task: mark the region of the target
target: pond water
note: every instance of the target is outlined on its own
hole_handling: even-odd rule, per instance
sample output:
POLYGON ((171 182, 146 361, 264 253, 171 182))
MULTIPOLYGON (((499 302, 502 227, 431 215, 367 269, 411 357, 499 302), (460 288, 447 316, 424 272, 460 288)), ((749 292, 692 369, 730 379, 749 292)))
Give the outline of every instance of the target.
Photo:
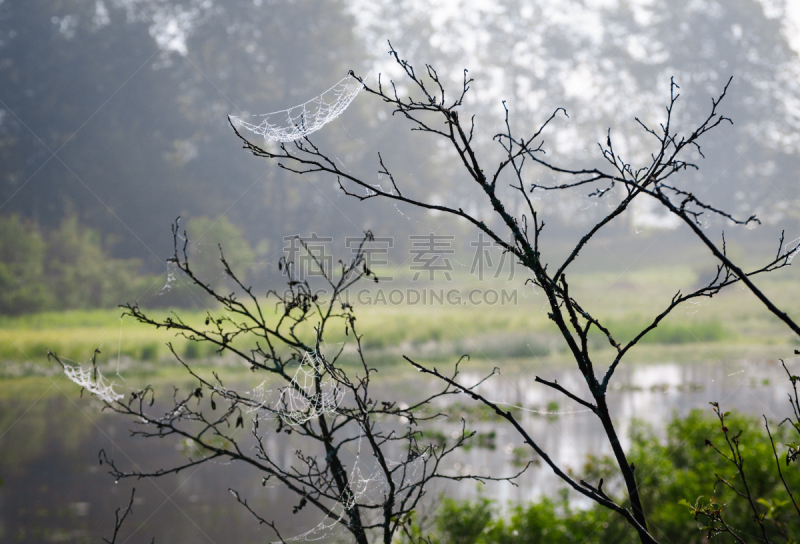
MULTIPOLYGON (((113 533, 114 509, 127 505, 131 488, 136 487, 135 511, 123 530, 127 542, 150 542, 189 543, 266 542, 274 536, 268 528, 258 525, 227 491, 233 487, 259 511, 289 527, 284 536, 298 535, 319 525, 321 519, 308 507, 295 516, 291 512, 295 502, 279 487, 262 487, 260 475, 240 464, 207 464, 170 476, 152 480, 114 482, 96 456, 102 448, 124 467, 149 470, 176 465, 182 457, 174 441, 129 437, 130 421, 100 411, 98 401, 78 397, 61 376, 40 387, 6 395, 0 402, 0 542, 97 542, 113 533)), ((633 419, 643 420, 659 430, 674 414, 683 415, 693 408, 709 410, 708 401, 719 401, 724 407, 780 420, 791 411, 786 396, 791 386, 779 362, 742 361, 734 363, 637 365, 619 368, 610 402, 620 436, 626 437, 633 419)), ((496 376, 480 387, 488 398, 522 407, 522 422, 528 431, 551 456, 578 470, 591 454, 605 454, 610 451, 593 415, 552 390, 534 381, 536 375, 553 380, 580 395, 584 390, 578 373, 567 367, 535 366, 496 376)), ((447 469, 453 475, 465 472, 510 476, 530 454, 520 448, 522 441, 506 424, 468 417, 467 427, 483 436, 481 443, 449 459, 447 469)), ((544 494, 555 495, 563 486, 545 466, 535 466, 518 479, 518 488, 505 484, 488 484, 480 491, 474 482, 451 483, 437 489, 451 496, 471 499, 479 493, 502 502, 532 500, 544 494)), ((433 388, 431 381, 414 372, 396 378, 374 397, 390 391, 393 397, 418 395, 433 388)), ((269 445, 283 460, 292 458, 296 446, 291 438, 272 438, 269 445)), ((436 430, 445 437, 461 428, 458 421, 439 422, 436 430)), ((331 541, 337 533, 323 530, 308 536, 331 541)), ((792 373, 800 373, 800 359, 786 361, 792 373)), ((479 379, 478 373, 468 372, 462 375, 463 384, 479 379)), ((458 402, 468 406, 467 398, 459 397, 458 402)), ((435 490, 427 498, 435 501, 435 490)))

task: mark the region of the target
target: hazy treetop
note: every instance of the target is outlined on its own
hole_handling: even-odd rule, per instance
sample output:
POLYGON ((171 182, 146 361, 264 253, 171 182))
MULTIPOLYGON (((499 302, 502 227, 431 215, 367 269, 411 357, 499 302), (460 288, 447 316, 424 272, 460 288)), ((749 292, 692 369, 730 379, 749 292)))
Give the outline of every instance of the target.
MULTIPOLYGON (((398 77, 387 56, 387 39, 417 66, 428 61, 448 81, 459 82, 466 67, 475 80, 465 108, 476 113, 478 146, 482 153, 497 153, 490 140, 503 123, 501 100, 507 101, 516 130, 537 126, 555 107, 565 106, 570 114, 547 134, 548 153, 587 164, 597 160, 596 144, 611 126, 621 151, 635 158, 649 151, 633 117, 658 123, 673 76, 684 94, 678 123, 703 113, 730 76, 735 79, 723 110, 736 123, 707 143, 700 173, 687 175, 686 181, 721 205, 740 213, 758 213, 764 221, 796 230, 800 209, 796 173, 800 140, 800 75, 798 27, 800 7, 780 0, 700 0, 679 4, 657 0, 441 2, 432 7, 425 2, 305 1, 259 1, 231 4, 208 0, 166 1, 144 0, 71 0, 32 7, 22 0, 4 0, 0 12, 0 215, 15 212, 55 227, 69 213, 78 212, 81 221, 121 239, 115 250, 120 256, 144 258, 151 268, 162 267, 170 245, 168 226, 176 215, 216 217, 223 213, 242 230, 252 246, 269 239, 272 251, 280 251, 284 235, 324 232, 338 238, 371 229, 403 238, 430 228, 425 216, 378 205, 360 205, 342 196, 330 179, 307 184, 240 152, 225 116, 265 113, 302 104, 336 83, 352 69, 366 78, 398 77), (307 213, 309 206, 327 213, 307 213)), ((359 95, 344 115, 314 135, 314 141, 332 150, 350 169, 377 174, 378 150, 419 190, 459 199, 466 208, 485 206, 454 174, 449 155, 416 134, 375 100, 359 95)), ((554 221, 578 221, 592 214, 593 200, 548 202, 554 221)), ((638 211, 643 225, 660 223, 643 209, 638 211)))

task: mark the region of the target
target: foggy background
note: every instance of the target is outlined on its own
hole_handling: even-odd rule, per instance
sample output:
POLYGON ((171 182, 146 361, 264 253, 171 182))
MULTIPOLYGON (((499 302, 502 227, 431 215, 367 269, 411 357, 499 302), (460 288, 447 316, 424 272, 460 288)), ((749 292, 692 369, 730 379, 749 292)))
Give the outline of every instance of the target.
MULTIPOLYGON (((681 182, 706 201, 744 218, 756 213, 768 228, 725 232, 747 252, 775 246, 780 229, 787 229, 787 240, 796 239, 800 214, 797 179, 800 111, 797 15, 778 0, 693 1, 676 3, 656 0, 367 2, 244 1, 240 2, 136 0, 1 1, 0 14, 0 219, 13 217, 17 228, 42 234, 45 277, 54 277, 52 261, 78 269, 90 260, 103 265, 87 282, 112 281, 133 287, 95 296, 101 306, 132 299, 153 300, 165 283, 172 242, 169 226, 177 216, 195 223, 190 233, 192 255, 213 265, 221 241, 234 264, 256 283, 268 283, 290 235, 328 235, 341 255, 345 237, 359 236, 365 229, 396 239, 389 259, 398 263, 408 259, 408 235, 454 234, 467 251, 475 233, 464 224, 373 200, 361 203, 340 193, 333 178, 294 175, 243 151, 225 117, 265 113, 301 104, 325 91, 352 70, 374 85, 378 74, 403 82, 388 54, 387 40, 419 70, 429 62, 448 83, 451 98, 459 91, 465 67, 474 79, 462 112, 476 115, 476 147, 489 168, 502 150, 491 138, 504 128, 503 100, 509 106, 512 130, 519 136, 533 133, 557 106, 566 108, 570 118, 559 117, 545 133, 545 148, 551 161, 569 166, 603 165, 597 146, 610 126, 616 150, 638 165, 654 147, 633 119, 655 126, 662 121, 672 76, 681 89, 675 127, 691 130, 707 113, 729 78, 734 78, 720 111, 735 122, 719 128, 705 142, 699 171, 681 174, 681 182), (68 239, 83 241, 97 250, 63 256, 68 239), (123 278, 145 275, 149 280, 138 284, 123 278), (72 220, 71 235, 62 230, 72 220)), ((362 92, 341 117, 311 136, 314 142, 356 174, 377 179, 379 150, 404 190, 480 214, 487 206, 445 145, 417 132, 378 100, 362 92)), ((605 212, 616 197, 590 198, 588 190, 540 197, 547 226, 544 243, 556 250, 605 212)), ((679 248, 684 241, 670 220, 643 206, 609 227, 605 243, 627 248, 631 237, 661 236, 660 246, 679 248)), ((65 284, 61 294, 43 296, 7 312, 81 305, 62 302, 75 288, 65 284)), ((36 265, 11 264, 6 277, 35 276, 36 265)), ((556 182, 531 168, 527 181, 556 182)), ((160 300, 165 305, 183 303, 179 297, 160 300)))

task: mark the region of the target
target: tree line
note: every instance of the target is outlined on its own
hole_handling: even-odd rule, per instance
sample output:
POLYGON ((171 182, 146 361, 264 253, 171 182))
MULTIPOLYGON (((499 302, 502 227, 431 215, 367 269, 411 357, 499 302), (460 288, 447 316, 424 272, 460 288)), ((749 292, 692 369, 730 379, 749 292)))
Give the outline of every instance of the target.
MULTIPOLYGON (((81 224, 76 214, 66 216, 56 228, 49 228, 15 214, 0 216, 0 315, 17 315, 36 312, 78 309, 110 308, 118 306, 122 300, 140 301, 150 307, 194 307, 197 302, 195 290, 187 282, 165 280, 165 276, 150 273, 139 258, 117 258, 112 255, 115 238, 81 224)), ((226 280, 217 269, 220 243, 225 244, 233 261, 246 272, 255 265, 255 253, 243 236, 241 231, 224 217, 215 221, 200 215, 187 222, 188 229, 203 242, 194 245, 192 254, 200 277, 219 288, 226 280)))
MULTIPOLYGON (((441 66, 468 64, 482 88, 470 101, 480 123, 496 123, 501 101, 506 99, 516 126, 527 126, 538 111, 564 105, 582 123, 561 128, 566 144, 601 138, 606 126, 616 126, 632 107, 655 112, 661 90, 673 74, 692 96, 700 96, 728 75, 738 75, 728 99, 738 122, 722 136, 711 135, 705 150, 709 172, 690 174, 727 209, 755 213, 779 226, 797 225, 797 125, 797 57, 781 25, 782 17, 766 10, 758 0, 701 3, 687 7, 659 1, 645 7, 626 1, 590 8, 580 2, 568 2, 571 9, 597 24, 581 26, 559 16, 550 3, 501 1, 445 15, 437 28, 415 5, 348 0, 225 4, 218 2, 141 0, 126 2, 70 0, 33 7, 23 0, 5 0, 0 6, 0 208, 54 229, 71 212, 92 228, 120 239, 109 251, 117 258, 139 258, 150 272, 160 272, 170 251, 162 232, 178 216, 228 216, 254 248, 265 240, 274 250, 285 235, 319 232, 338 238, 368 229, 378 236, 402 234, 427 217, 424 212, 388 210, 367 203, 361 207, 337 194, 335 185, 319 177, 309 177, 314 190, 308 193, 285 171, 234 159, 225 116, 265 113, 300 104, 320 94, 354 68, 373 77, 384 64, 385 38, 397 35, 403 50, 441 66), (731 145, 738 151, 747 148, 747 160, 735 154, 737 167, 728 168, 731 145), (579 88, 575 78, 589 78, 592 84, 579 88), (306 213, 308 204, 330 213, 306 213)), ((404 178, 409 191, 432 192, 437 199, 471 195, 447 149, 403 136, 360 95, 343 116, 317 136, 350 170, 370 168, 375 151, 393 149, 395 174, 404 178)), ((572 235, 601 212, 580 196, 556 199, 540 194, 557 213, 550 221, 572 235)), ((554 151, 586 165, 594 161, 593 148, 565 145, 554 151)), ((626 155, 642 157, 633 129, 617 135, 626 155)), ((686 113, 695 116, 703 105, 689 98, 686 113)), ((490 142, 475 141, 476 149, 495 154, 490 142)), ((620 232, 631 232, 631 222, 614 226, 620 232)))

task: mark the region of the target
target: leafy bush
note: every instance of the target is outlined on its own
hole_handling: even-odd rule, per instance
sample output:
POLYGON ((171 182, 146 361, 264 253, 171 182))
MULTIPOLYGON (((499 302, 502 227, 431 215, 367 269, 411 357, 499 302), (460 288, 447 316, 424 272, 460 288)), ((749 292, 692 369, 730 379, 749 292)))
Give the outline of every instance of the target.
POLYGON ((52 301, 52 295, 47 288, 43 265, 46 246, 44 239, 36 225, 24 221, 16 214, 0 218, 0 314, 17 314, 45 309, 52 301))
POLYGON ((117 259, 110 256, 107 245, 98 232, 80 225, 76 216, 67 217, 55 231, 44 231, 35 223, 26 221, 15 214, 0 218, 0 315, 16 315, 51 309, 83 309, 115 306, 124 300, 138 298, 151 280, 138 272, 141 264, 137 259, 117 259))
MULTIPOLYGON (((736 498, 731 490, 716 482, 716 474, 728 479, 736 477, 736 470, 709 447, 705 441, 719 439, 719 420, 706 411, 695 410, 683 418, 675 418, 667 425, 667 437, 661 441, 648 426, 635 424, 632 434, 631 458, 637 466, 648 467, 637 472, 644 504, 653 505, 648 513, 649 528, 659 541, 689 543, 708 542, 702 520, 696 522, 682 501, 694 504, 698 497, 723 505, 727 523, 735 528, 746 543, 760 541, 761 533, 746 502, 736 498)), ((579 542, 587 544, 622 544, 639 542, 638 537, 620 517, 597 505, 587 510, 571 505, 565 491, 559 499, 543 498, 533 504, 513 506, 508 515, 501 516, 496 503, 486 499, 470 502, 445 499, 435 518, 435 535, 431 541, 445 544, 514 544, 544 542, 554 544, 579 542)), ((735 434, 741 430, 742 454, 746 463, 747 479, 754 496, 761 498, 760 504, 770 506, 764 522, 787 538, 800 533, 800 523, 790 502, 774 499, 783 496, 783 486, 777 475, 771 444, 760 420, 739 414, 731 414, 726 419, 726 425, 735 434)), ((616 489, 613 462, 604 462, 603 458, 594 458, 583 472, 590 481, 602 477, 606 480, 606 489, 616 489)), ((790 489, 800 489, 800 475, 794 466, 783 472, 790 489)), ((772 431, 777 445, 786 442, 789 429, 785 425, 772 431)), ((728 542, 728 535, 719 535, 714 540, 728 542)))
POLYGON ((142 263, 135 259, 117 259, 110 257, 98 232, 80 225, 76 216, 70 216, 63 221, 58 229, 48 234, 44 266, 55 304, 59 309, 74 308, 95 308, 116 306, 122 300, 139 296, 144 289, 138 271, 142 263))
POLYGON ((436 521, 436 527, 439 533, 444 536, 447 542, 451 544, 476 544, 483 541, 485 531, 490 527, 494 514, 494 509, 490 500, 484 499, 477 502, 459 502, 452 499, 445 499, 441 507, 440 513, 436 521))

